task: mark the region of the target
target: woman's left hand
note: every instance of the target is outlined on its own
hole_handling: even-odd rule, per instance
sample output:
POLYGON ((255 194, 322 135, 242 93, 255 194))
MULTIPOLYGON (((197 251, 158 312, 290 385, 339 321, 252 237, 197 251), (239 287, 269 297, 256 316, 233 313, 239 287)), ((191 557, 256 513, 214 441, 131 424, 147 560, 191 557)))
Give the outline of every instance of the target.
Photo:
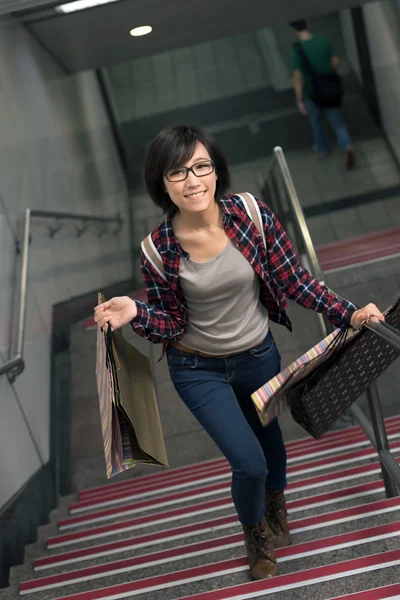
POLYGON ((357 329, 361 328, 364 324, 366 322, 369 320, 376 322, 383 320, 386 320, 384 316, 374 303, 370 303, 364 307, 355 311, 352 315, 350 323, 351 326, 357 329))

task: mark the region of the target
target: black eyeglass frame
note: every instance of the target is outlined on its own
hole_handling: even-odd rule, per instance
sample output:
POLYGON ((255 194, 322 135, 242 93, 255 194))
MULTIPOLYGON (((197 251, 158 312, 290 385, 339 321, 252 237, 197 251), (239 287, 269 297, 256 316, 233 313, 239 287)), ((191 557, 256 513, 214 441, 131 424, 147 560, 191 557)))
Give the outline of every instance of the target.
MULTIPOLYGON (((215 164, 213 160, 207 161, 203 161, 201 160, 196 163, 190 167, 176 167, 182 169, 186 169, 186 176, 181 179, 176 180, 171 180, 168 178, 167 171, 164 171, 164 175, 169 182, 174 183, 183 181, 187 179, 188 177, 189 171, 193 173, 194 176, 200 178, 209 175, 215 171, 215 164), (198 164, 204 163, 205 162, 210 162, 211 164, 212 170, 202 175, 197 175, 194 171, 194 167, 198 164)), ((168 169, 168 171, 172 170, 173 169, 168 169)))

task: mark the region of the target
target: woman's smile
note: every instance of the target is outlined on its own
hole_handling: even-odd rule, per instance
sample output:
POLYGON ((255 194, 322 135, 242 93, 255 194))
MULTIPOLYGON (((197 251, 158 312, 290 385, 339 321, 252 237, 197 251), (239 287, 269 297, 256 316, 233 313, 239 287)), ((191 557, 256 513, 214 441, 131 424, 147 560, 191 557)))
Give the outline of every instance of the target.
POLYGON ((185 197, 188 198, 193 198, 202 197, 207 191, 208 190, 203 190, 203 191, 191 193, 192 194, 186 194, 185 197))

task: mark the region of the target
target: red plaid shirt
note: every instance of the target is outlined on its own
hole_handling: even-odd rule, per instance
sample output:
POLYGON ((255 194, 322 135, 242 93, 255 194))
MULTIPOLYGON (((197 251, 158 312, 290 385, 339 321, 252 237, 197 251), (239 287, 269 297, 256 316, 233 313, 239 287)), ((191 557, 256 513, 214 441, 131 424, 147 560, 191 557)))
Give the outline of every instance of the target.
MULTIPOLYGON (((260 278, 260 300, 267 309, 271 320, 284 325, 291 331, 291 323, 285 311, 287 304, 286 298, 291 299, 307 308, 326 313, 330 321, 338 327, 348 327, 355 307, 351 302, 334 294, 325 286, 318 283, 299 263, 292 246, 283 228, 267 205, 257 199, 261 214, 266 238, 266 249, 260 234, 248 215, 239 196, 227 195, 220 200, 223 212, 223 225, 227 234, 251 265, 260 278)), ((154 343, 166 343, 180 340, 186 332, 188 324, 188 314, 187 305, 179 281, 179 268, 181 257, 189 258, 188 253, 184 251, 174 234, 170 218, 166 217, 151 233, 153 242, 161 256, 165 270, 166 282, 142 252, 141 261, 141 268, 149 303, 137 300, 137 316, 131 322, 132 327, 138 334, 154 343)))

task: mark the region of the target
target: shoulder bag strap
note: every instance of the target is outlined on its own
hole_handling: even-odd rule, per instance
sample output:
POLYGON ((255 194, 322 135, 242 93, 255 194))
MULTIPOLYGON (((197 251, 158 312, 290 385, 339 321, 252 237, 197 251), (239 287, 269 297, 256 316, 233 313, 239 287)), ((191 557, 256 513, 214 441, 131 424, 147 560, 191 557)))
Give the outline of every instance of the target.
POLYGON ((293 46, 298 55, 301 57, 305 65, 309 71, 312 77, 316 75, 315 71, 312 66, 306 53, 303 46, 300 42, 296 42, 293 46))
POLYGON ((160 255, 157 249, 154 244, 150 234, 141 242, 141 247, 146 257, 162 278, 166 281, 164 266, 160 255))
MULTIPOLYGON (((263 240, 264 245, 266 248, 266 241, 264 229, 262 223, 261 213, 256 200, 250 193, 243 193, 239 195, 243 202, 247 213, 249 217, 254 223, 263 240)), ((166 280, 164 266, 160 255, 151 238, 151 233, 141 243, 142 250, 149 261, 164 280, 166 280)))
POLYGON ((261 236, 263 240, 264 246, 266 249, 266 241, 264 229, 263 227, 261 213, 258 205, 256 200, 252 194, 248 193, 242 193, 238 195, 242 200, 244 204, 247 213, 249 217, 253 222, 261 236))

